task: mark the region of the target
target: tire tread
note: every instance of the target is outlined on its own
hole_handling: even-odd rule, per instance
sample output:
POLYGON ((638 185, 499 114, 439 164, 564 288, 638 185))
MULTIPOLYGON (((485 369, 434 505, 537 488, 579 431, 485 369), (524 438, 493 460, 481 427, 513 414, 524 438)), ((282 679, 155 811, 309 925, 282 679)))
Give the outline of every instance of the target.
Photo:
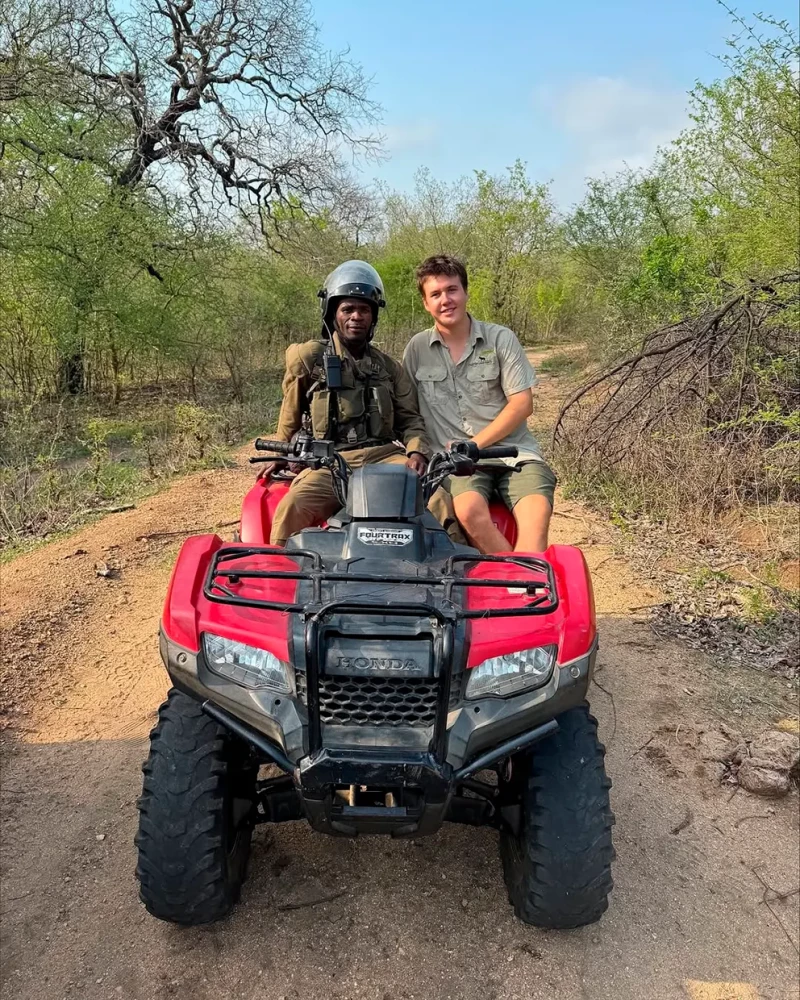
POLYGON ((222 727, 203 712, 199 704, 173 688, 160 708, 158 723, 152 732, 149 756, 142 768, 144 776, 142 794, 138 801, 139 829, 134 840, 139 852, 136 874, 140 884, 140 898, 149 912, 161 920, 187 925, 209 923, 225 916, 238 899, 249 851, 250 828, 242 828, 233 863, 226 855, 226 786, 231 772, 231 741, 222 727))
POLYGON ((563 929, 582 926, 598 920, 606 910, 613 883, 610 866, 615 856, 611 835, 614 819, 609 800, 610 779, 606 775, 604 760, 605 750, 597 735, 597 723, 586 703, 561 715, 558 732, 540 743, 526 759, 529 768, 523 785, 523 827, 520 836, 505 830, 501 836, 501 852, 510 902, 521 921, 542 927, 563 929))

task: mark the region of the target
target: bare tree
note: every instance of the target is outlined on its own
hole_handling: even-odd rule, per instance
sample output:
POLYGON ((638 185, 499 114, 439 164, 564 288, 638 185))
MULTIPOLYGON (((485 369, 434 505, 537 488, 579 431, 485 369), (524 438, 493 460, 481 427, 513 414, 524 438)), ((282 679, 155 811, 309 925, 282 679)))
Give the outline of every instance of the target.
POLYGON ((8 0, 0 19, 0 140, 42 162, 55 155, 91 162, 120 190, 147 186, 183 195, 197 211, 219 203, 256 214, 266 233, 271 227, 277 206, 313 210, 326 203, 342 179, 344 154, 377 154, 381 139, 373 133, 378 109, 367 97, 367 83, 360 69, 344 55, 325 52, 307 0, 138 0, 130 7, 114 0, 8 0), (62 128, 49 135, 31 127, 30 107, 46 103, 50 114, 57 103, 62 128))

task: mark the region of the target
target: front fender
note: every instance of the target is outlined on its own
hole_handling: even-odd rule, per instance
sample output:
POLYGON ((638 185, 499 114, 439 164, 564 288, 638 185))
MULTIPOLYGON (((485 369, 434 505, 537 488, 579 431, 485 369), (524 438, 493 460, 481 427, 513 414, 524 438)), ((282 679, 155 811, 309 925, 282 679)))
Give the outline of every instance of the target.
MULTIPOLYGON (((289 616, 281 612, 214 601, 205 596, 204 585, 213 556, 223 544, 228 549, 242 548, 243 557, 228 564, 231 569, 270 569, 278 571, 293 571, 297 569, 297 562, 284 555, 247 554, 249 546, 243 543, 223 542, 217 534, 192 536, 183 543, 170 580, 162 617, 162 631, 172 642, 197 654, 200 648, 201 634, 206 631, 268 651, 284 661, 289 661, 288 636, 289 616)), ((248 580, 245 593, 257 599, 288 605, 294 604, 298 581, 285 579, 256 579, 248 580)))

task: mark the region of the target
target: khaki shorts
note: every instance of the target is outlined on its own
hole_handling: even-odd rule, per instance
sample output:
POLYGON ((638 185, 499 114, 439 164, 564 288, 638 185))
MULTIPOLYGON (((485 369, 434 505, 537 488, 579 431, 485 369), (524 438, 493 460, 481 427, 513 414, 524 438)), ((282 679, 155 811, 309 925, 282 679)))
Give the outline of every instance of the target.
POLYGON ((469 477, 451 477, 445 485, 453 497, 469 491, 478 492, 488 503, 496 493, 511 511, 524 496, 541 495, 547 498, 553 508, 556 475, 544 461, 529 461, 520 466, 519 471, 515 471, 509 467, 482 468, 469 477))

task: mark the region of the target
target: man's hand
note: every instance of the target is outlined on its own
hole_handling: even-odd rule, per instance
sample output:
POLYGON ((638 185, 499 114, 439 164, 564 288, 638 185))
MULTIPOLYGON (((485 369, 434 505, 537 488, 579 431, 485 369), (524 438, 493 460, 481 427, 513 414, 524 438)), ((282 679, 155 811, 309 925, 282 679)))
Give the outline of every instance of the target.
POLYGON ((427 459, 421 454, 417 452, 414 452, 408 455, 406 464, 408 468, 415 472, 419 476, 423 475, 427 467, 427 459))
POLYGON ((281 471, 285 468, 287 464, 285 460, 281 459, 275 459, 263 465, 259 473, 259 478, 270 479, 276 472, 281 471))

